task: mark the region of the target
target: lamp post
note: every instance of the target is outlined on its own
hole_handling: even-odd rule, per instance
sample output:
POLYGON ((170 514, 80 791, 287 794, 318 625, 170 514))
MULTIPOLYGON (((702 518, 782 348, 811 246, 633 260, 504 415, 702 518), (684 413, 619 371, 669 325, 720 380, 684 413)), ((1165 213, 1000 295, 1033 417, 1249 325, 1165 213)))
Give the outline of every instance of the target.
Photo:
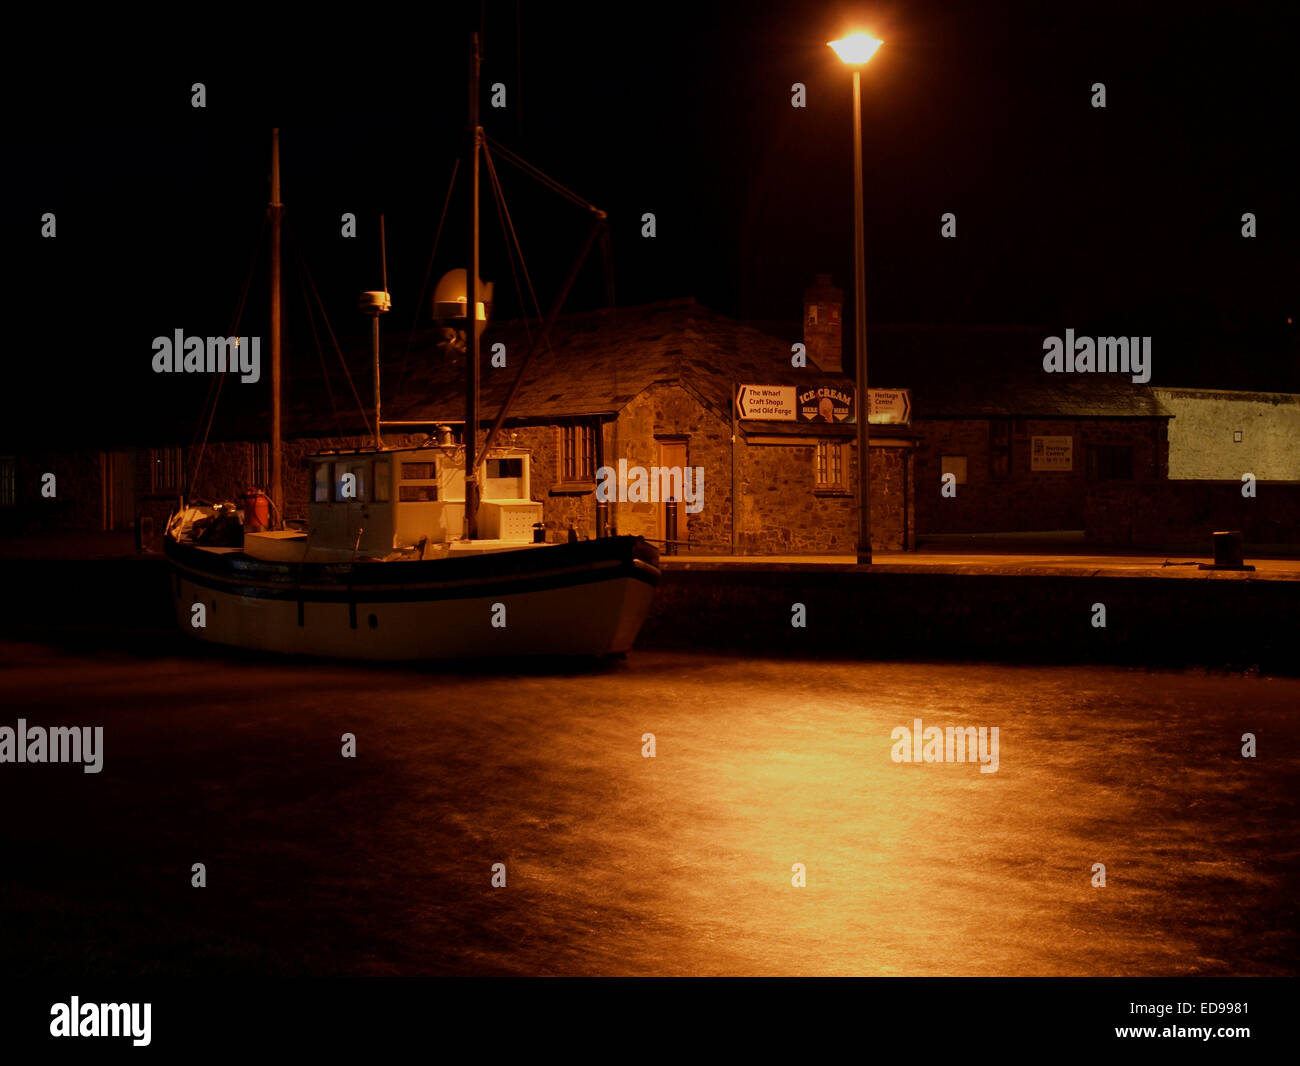
POLYGON ((828 42, 841 60, 853 69, 853 88, 855 219, 855 332, 857 404, 856 418, 859 479, 858 493, 859 521, 857 560, 859 564, 870 564, 872 560, 870 531, 869 458, 869 414, 866 341, 864 223, 860 89, 860 71, 883 42, 857 32, 839 41, 828 42))

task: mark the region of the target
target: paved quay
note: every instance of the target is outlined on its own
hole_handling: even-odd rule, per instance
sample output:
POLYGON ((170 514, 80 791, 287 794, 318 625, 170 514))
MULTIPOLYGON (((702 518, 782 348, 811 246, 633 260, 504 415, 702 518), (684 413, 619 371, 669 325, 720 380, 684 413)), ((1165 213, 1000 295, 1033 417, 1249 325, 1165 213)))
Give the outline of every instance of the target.
POLYGON ((978 553, 925 550, 906 552, 875 552, 871 566, 858 566, 855 555, 724 555, 682 554, 661 559, 664 570, 750 569, 763 568, 840 568, 856 572, 893 573, 982 574, 1100 577, 1111 576, 1150 576, 1179 578, 1246 579, 1300 581, 1300 558, 1245 558, 1253 570, 1201 570, 1199 564, 1213 562, 1212 556, 1193 556, 1158 553, 1121 555, 1043 552, 996 552, 978 553))

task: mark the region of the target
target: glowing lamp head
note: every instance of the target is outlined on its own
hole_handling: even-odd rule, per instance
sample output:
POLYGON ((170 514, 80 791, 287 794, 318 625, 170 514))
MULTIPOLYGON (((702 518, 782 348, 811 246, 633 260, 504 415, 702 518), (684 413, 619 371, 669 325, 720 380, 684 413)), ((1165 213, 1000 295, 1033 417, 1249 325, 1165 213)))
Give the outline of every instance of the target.
POLYGON ((862 33, 855 33, 840 40, 828 42, 829 46, 833 48, 840 59, 845 63, 852 66, 858 66, 866 64, 883 42, 862 33))

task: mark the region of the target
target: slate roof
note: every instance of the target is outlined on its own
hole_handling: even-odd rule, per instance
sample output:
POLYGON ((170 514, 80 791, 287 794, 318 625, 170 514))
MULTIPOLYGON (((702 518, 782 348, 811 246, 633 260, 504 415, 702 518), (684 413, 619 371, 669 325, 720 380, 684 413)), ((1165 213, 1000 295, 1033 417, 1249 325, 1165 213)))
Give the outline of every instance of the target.
MULTIPOLYGON (((790 366, 791 347, 782 340, 703 308, 690 298, 642 306, 568 316, 558 320, 547 347, 535 354, 511 409, 510 418, 546 421, 575 416, 615 415, 643 391, 657 383, 679 384, 719 417, 729 421, 731 389, 735 383, 849 385, 848 377, 790 366)), ((413 337, 410 352, 385 372, 385 419, 463 418, 463 359, 441 357, 433 347, 433 331, 413 337)), ((529 342, 522 324, 511 323, 484 332, 482 344, 486 358, 495 342, 506 343, 509 362, 506 368, 484 370, 481 392, 484 419, 494 418, 510 387, 529 342)), ((407 337, 389 339, 388 348, 395 353, 405 350, 407 337)))
POLYGON ((1171 417, 1171 412, 1161 405, 1149 385, 1134 383, 1131 375, 1116 373, 1045 373, 1042 367, 1044 339, 1051 333, 1043 327, 915 325, 867 325, 868 380, 872 387, 911 388, 914 419, 1014 417, 1067 418, 1132 417, 1171 417))
MULTIPOLYGON (((803 386, 852 384, 849 376, 791 367, 789 331, 785 337, 723 316, 687 298, 609 312, 592 312, 558 319, 549 347, 535 355, 511 411, 512 418, 546 421, 567 417, 616 414, 645 389, 657 383, 678 383, 721 418, 730 419, 731 386, 742 383, 803 386)), ((1043 327, 875 325, 868 330, 869 381, 876 387, 912 389, 915 418, 1060 417, 1169 417, 1149 386, 1122 374, 1046 374, 1042 368, 1043 327)), ((463 418, 463 363, 459 357, 443 358, 433 346, 433 331, 413 335, 408 355, 406 335, 385 340, 391 364, 385 374, 385 419, 463 418)), ((485 420, 494 417, 513 380, 514 367, 484 371, 481 398, 485 420)), ((484 332, 484 357, 498 341, 506 344, 509 357, 520 358, 528 343, 522 324, 512 323, 484 332)), ((791 423, 772 423, 763 432, 792 431, 791 423)))
MULTIPOLYGON (((798 338, 799 325, 763 328, 733 320, 686 298, 641 306, 561 316, 548 346, 535 355, 510 413, 511 421, 549 422, 574 417, 615 416, 642 391, 658 383, 677 383, 722 420, 730 420, 730 397, 733 384, 846 386, 852 378, 790 366, 791 338, 798 338)), ((912 389, 914 419, 1013 417, 1169 417, 1150 389, 1121 374, 1045 374, 1042 369, 1043 327, 880 325, 868 326, 869 379, 873 387, 912 389)), ((440 332, 430 328, 407 333, 385 332, 382 339, 384 419, 413 421, 462 420, 464 357, 439 348, 440 332)), ((286 375, 284 429, 285 436, 325 436, 366 432, 337 357, 327 352, 328 389, 314 352, 309 363, 296 355, 297 366, 309 372, 286 375)), ((482 337, 481 417, 490 423, 507 394, 530 340, 523 322, 493 324, 482 337), (507 367, 489 367, 493 344, 506 344, 507 367)), ((372 401, 370 338, 364 336, 342 341, 355 388, 368 409, 372 401)), ((266 414, 219 409, 215 438, 265 437, 266 414)), ((829 435, 825 424, 741 423, 744 432, 829 435)))

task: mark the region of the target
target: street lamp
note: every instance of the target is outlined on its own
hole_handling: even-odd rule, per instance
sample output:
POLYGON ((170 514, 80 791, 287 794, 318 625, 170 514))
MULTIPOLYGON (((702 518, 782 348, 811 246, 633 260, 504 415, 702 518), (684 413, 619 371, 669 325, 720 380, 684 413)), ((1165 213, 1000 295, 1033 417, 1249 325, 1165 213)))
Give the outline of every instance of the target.
POLYGON ((828 42, 841 60, 853 69, 855 224, 855 344, 856 350, 857 420, 859 530, 857 549, 858 564, 870 564, 872 560, 870 531, 869 456, 869 404, 866 344, 864 223, 860 89, 860 71, 883 43, 860 32, 840 40, 828 42))

